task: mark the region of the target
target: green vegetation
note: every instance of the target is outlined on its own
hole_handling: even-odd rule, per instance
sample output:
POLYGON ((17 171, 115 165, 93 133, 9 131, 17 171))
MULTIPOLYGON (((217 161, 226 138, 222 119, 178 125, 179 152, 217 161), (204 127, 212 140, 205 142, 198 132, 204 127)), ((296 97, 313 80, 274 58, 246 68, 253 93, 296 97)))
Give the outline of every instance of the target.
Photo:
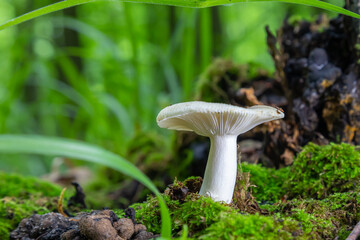
MULTIPOLYGON (((228 205, 213 201, 209 198, 193 194, 188 194, 183 203, 176 200, 171 200, 169 195, 164 195, 164 198, 169 208, 174 235, 180 237, 183 233, 183 226, 187 225, 187 229, 190 239, 292 239, 295 237, 298 239, 333 239, 337 236, 341 239, 345 239, 349 234, 352 228, 360 219, 360 193, 351 191, 343 193, 335 193, 321 200, 309 199, 295 199, 274 204, 260 205, 261 209, 261 213, 250 214, 245 212, 241 212, 232 205, 228 205)), ((136 211, 136 220, 146 225, 148 229, 154 232, 159 232, 161 222, 158 205, 158 200, 153 197, 149 197, 146 202, 132 205, 136 211)), ((176 181, 177 185, 182 186, 182 183, 176 181)))
POLYGON ((0 198, 9 197, 14 197, 27 198, 32 195, 41 194, 48 197, 56 197, 60 195, 61 189, 60 187, 45 181, 40 180, 34 177, 25 177, 15 174, 11 174, 0 172, 0 186, 2 186, 0 189, 0 198))
MULTIPOLYGON (((110 151, 125 157, 131 140, 143 134, 154 131, 161 134, 165 142, 170 142, 172 132, 159 130, 154 119, 161 108, 173 103, 192 99, 199 76, 210 64, 213 57, 219 57, 265 69, 270 72, 274 69, 272 60, 267 51, 264 27, 268 24, 272 30, 278 29, 288 12, 301 18, 315 19, 321 10, 304 6, 267 2, 259 2, 236 4, 229 7, 220 7, 201 9, 178 8, 145 4, 134 4, 117 1, 106 1, 79 6, 51 14, 0 32, 0 51, 5 60, 0 65, 1 80, 0 88, 0 133, 23 134, 37 134, 82 140, 105 148, 110 151)), ((14 155, 1 156, 4 161, 0 161, 0 169, 39 176, 51 170, 51 158, 39 156, 27 156, 24 162, 24 156, 14 155)), ((15 17, 55 2, 48 0, 37 0, 25 5, 22 1, 2 0, 0 4, 0 23, 15 17)), ((70 4, 70 0, 61 4, 70 4)))
POLYGON ((278 170, 271 168, 265 168, 260 165, 250 164, 245 162, 241 164, 240 171, 245 172, 250 172, 250 180, 251 184, 257 186, 252 188, 252 193, 256 200, 261 202, 265 202, 269 201, 271 202, 275 202, 279 200, 286 194, 286 190, 284 186, 284 182, 288 181, 289 168, 283 168, 278 170))
MULTIPOLYGON (((22 1, 0 0, 0 29, 0 50, 4 60, 0 65, 2 80, 0 84, 0 134, 37 134, 78 139, 100 146, 89 145, 76 141, 33 135, 0 135, 0 153, 41 154, 47 157, 1 156, 0 169, 32 174, 38 176, 50 171, 52 156, 63 156, 95 163, 112 168, 138 180, 154 192, 157 197, 149 197, 147 202, 135 204, 137 220, 147 225, 150 230, 169 238, 172 229, 177 237, 188 232, 194 239, 225 239, 238 238, 255 239, 330 238, 347 236, 349 229, 359 220, 358 195, 352 191, 359 182, 359 152, 354 148, 345 144, 320 147, 312 144, 308 145, 295 161, 294 167, 278 170, 243 164, 243 172, 250 172, 252 184, 258 186, 251 191, 259 202, 278 202, 273 205, 262 206, 271 215, 240 213, 231 206, 221 204, 195 194, 189 195, 183 203, 164 197, 170 210, 171 220, 162 196, 157 189, 157 176, 178 176, 187 166, 189 159, 170 165, 172 144, 169 131, 155 130, 155 116, 162 107, 172 103, 193 99, 197 79, 214 57, 228 58, 236 62, 246 63, 259 69, 264 68, 270 72, 274 69, 270 56, 266 52, 264 26, 269 25, 272 30, 277 29, 287 13, 314 20, 319 10, 295 5, 273 4, 277 2, 299 3, 297 0, 283 0, 254 4, 247 3, 218 8, 196 9, 125 3, 121 1, 102 2, 84 5, 48 15, 25 24, 17 24, 35 17, 87 2, 92 0, 68 0, 55 3, 49 0, 36 0, 26 4, 22 1), (136 164, 142 171, 151 176, 152 181, 130 163, 136 164), (299 201, 298 196, 320 198, 314 200, 304 199, 299 201), (279 202, 286 195, 294 200, 279 202)), ((23 218, 35 213, 45 213, 55 208, 60 188, 33 179, 24 181, 17 175, 0 176, 0 238, 7 238, 9 231, 23 218)), ((202 7, 230 3, 222 1, 198 1, 158 0, 159 4, 180 5, 202 7)), ((301 3, 347 14, 358 16, 322 1, 305 0, 301 3)), ((214 65, 204 75, 204 97, 211 98, 211 86, 206 85, 209 75, 217 75, 218 65, 214 65)), ((112 179, 103 181, 93 189, 109 190, 113 182, 124 180, 125 176, 117 176, 112 179)), ((229 66, 241 76, 250 76, 255 70, 251 67, 229 66)), ((114 210, 122 216, 123 210, 114 210)), ((98 168, 92 165, 94 172, 98 168)))
POLYGON ((37 179, 33 177, 24 177, 13 174, 8 174, 0 172, 0 239, 9 239, 9 232, 16 228, 16 227, 22 219, 30 216, 36 213, 41 214, 47 213, 57 209, 57 201, 61 191, 60 187, 37 179))
MULTIPOLYGON (((61 1, 45 7, 39 9, 19 17, 11 20, 0 26, 0 30, 29 20, 46 14, 67 8, 78 5, 93 2, 100 1, 98 0, 68 0, 66 1, 61 1)), ((162 5, 166 5, 186 7, 199 8, 210 7, 229 4, 229 1, 224 0, 210 1, 202 0, 204 1, 188 0, 190 1, 174 0, 159 0, 153 1, 147 0, 127 0, 130 2, 139 3, 137 2, 145 3, 149 3, 162 5)), ((332 11, 350 16, 356 18, 360 18, 360 16, 357 14, 332 4, 315 0, 304 0, 300 1, 294 0, 268 0, 274 2, 284 2, 298 4, 302 4, 320 8, 327 10, 332 11)), ((251 2, 264 1, 262 0, 235 0, 230 3, 247 2, 251 2)))
MULTIPOLYGON (((193 195, 189 195, 185 200, 185 202, 180 204, 178 200, 170 200, 168 196, 164 196, 172 217, 173 227, 174 232, 181 236, 182 226, 186 223, 190 237, 197 239, 262 239, 266 236, 267 239, 292 239, 291 232, 301 232, 298 222, 288 219, 281 219, 270 216, 250 215, 246 213, 242 214, 230 206, 215 202, 211 199, 207 197, 193 195)), ((160 220, 157 201, 155 198, 150 197, 145 203, 139 203, 132 206, 136 211, 136 220, 146 225, 148 229, 155 232, 159 231, 160 220)))
MULTIPOLYGON (((171 191, 166 191, 162 196, 168 206, 171 220, 166 223, 171 227, 173 236, 182 239, 291 239, 334 239, 337 235, 341 239, 345 239, 354 225, 360 221, 360 194, 356 189, 356 185, 348 185, 346 179, 337 177, 339 169, 330 166, 335 165, 339 167, 349 163, 355 173, 360 167, 354 163, 359 159, 357 148, 347 144, 331 144, 324 146, 320 146, 310 143, 298 154, 292 167, 278 170, 265 168, 261 166, 242 163, 241 168, 242 172, 250 172, 250 182, 258 187, 246 190, 255 195, 257 202, 277 202, 273 204, 260 205, 260 209, 256 212, 242 212, 234 205, 223 204, 192 192, 200 186, 199 178, 191 177, 182 182, 175 180, 172 189, 179 189, 185 186, 194 188, 185 196, 183 201, 170 199, 178 195, 172 195, 171 191), (343 181, 343 192, 334 192, 334 188, 328 188, 327 195, 322 195, 322 199, 303 198, 303 197, 279 201, 278 200, 286 195, 293 196, 298 189, 296 183, 301 186, 307 186, 308 182, 316 182, 325 175, 330 175, 343 181), (310 180, 303 178, 299 181, 289 184, 289 179, 298 179, 294 173, 293 166, 302 166, 302 176, 311 176, 310 180), (323 174, 309 174, 322 168, 316 168, 319 164, 310 165, 311 161, 322 161, 327 171, 323 174), (188 237, 184 235, 187 231, 188 237)), ((19 222, 23 218, 36 213, 46 213, 56 208, 60 188, 51 184, 32 178, 23 178, 16 175, 0 174, 0 183, 8 188, 1 188, 0 213, 0 237, 7 237, 9 233, 19 222)), ((146 225, 149 231, 161 233, 164 220, 160 210, 159 199, 150 195, 145 203, 138 203, 131 205, 135 210, 137 221, 146 225)), ((333 179, 328 177, 321 181, 331 186, 333 179)), ((120 216, 124 215, 123 209, 115 209, 115 213, 120 216)), ((350 181, 356 181, 354 174, 353 178, 349 177, 350 181)))
MULTIPOLYGON (((239 239, 243 240, 248 239, 273 239, 271 240, 280 239, 293 239, 293 235, 297 234, 301 235, 297 232, 301 232, 298 222, 288 219, 284 218, 280 219, 280 218, 277 219, 272 216, 244 215, 234 212, 230 214, 220 214, 220 217, 217 222, 213 224, 205 230, 204 234, 199 237, 201 239, 239 239)), ((302 239, 305 238, 306 234, 302 234, 298 239, 302 239)))
POLYGON ((32 195, 27 199, 23 198, 22 199, 10 197, 5 197, 0 199, 0 239, 9 239, 9 233, 16 228, 22 219, 30 216, 34 214, 43 214, 54 211, 57 207, 57 197, 45 197, 40 194, 32 195))
POLYGON ((302 152, 297 155, 291 168, 286 188, 289 192, 289 197, 318 198, 323 198, 331 194, 353 190, 359 185, 360 179, 360 152, 353 146, 344 143, 338 144, 332 143, 325 146, 321 146, 311 143, 310 143, 304 147, 302 152))
POLYGON ((156 195, 159 200, 160 211, 162 219, 161 232, 163 237, 171 237, 171 227, 170 218, 167 207, 160 193, 154 184, 137 168, 129 162, 117 155, 98 147, 89 145, 78 141, 74 141, 57 138, 34 136, 1 135, 0 138, 0 151, 7 153, 34 153, 46 155, 59 155, 101 164, 114 169, 135 179, 147 187, 156 195))
MULTIPOLYGON (((180 175, 179 173, 185 174, 188 161, 182 161, 177 164, 173 158, 171 150, 171 142, 166 140, 163 136, 155 132, 149 132, 147 133, 137 134, 129 141, 128 148, 124 156, 128 161, 135 165, 146 175, 152 175, 151 179, 154 185, 160 189, 164 189, 166 187, 163 181, 164 177, 168 177, 172 179, 180 175), (179 167, 175 168, 171 168, 174 163, 179 167)), ((95 179, 89 184, 84 187, 87 193, 87 199, 89 206, 96 209, 100 209, 106 206, 111 208, 114 207, 118 207, 122 205, 127 206, 129 205, 129 199, 125 196, 117 196, 115 199, 108 196, 121 189, 129 188, 134 186, 133 180, 113 169, 102 167, 97 170, 95 174, 95 179)), ((146 195, 152 192, 140 186, 138 188, 138 194, 131 201, 138 201, 138 199, 146 200, 146 195)))
POLYGON ((306 233, 311 233, 318 239, 325 239, 334 238, 339 235, 339 239, 345 239, 350 233, 349 229, 350 229, 360 221, 360 216, 359 212, 360 208, 360 193, 356 192, 347 192, 345 193, 336 193, 327 197, 327 198, 321 200, 309 199, 297 199, 273 205, 264 205, 263 208, 269 210, 271 214, 273 214, 292 219, 300 222, 302 226, 302 230, 306 233))
POLYGON ((259 202, 268 201, 275 202, 281 199, 285 195, 289 198, 324 198, 332 194, 356 190, 360 180, 360 152, 358 148, 345 143, 338 144, 332 143, 328 145, 320 146, 309 142, 295 158, 292 166, 280 169, 265 168, 259 165, 255 165, 242 162, 241 171, 246 172, 250 172, 250 183, 256 186, 252 190, 253 195, 259 202))

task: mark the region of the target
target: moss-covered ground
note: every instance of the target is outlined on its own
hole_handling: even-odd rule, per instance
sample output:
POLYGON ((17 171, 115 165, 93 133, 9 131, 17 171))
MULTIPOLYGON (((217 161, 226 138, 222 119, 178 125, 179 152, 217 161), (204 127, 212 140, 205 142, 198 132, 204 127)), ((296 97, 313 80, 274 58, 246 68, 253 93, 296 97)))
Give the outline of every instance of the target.
MULTIPOLYGON (((244 163, 239 168, 239 174, 250 173, 250 187, 246 191, 253 195, 259 204, 259 212, 249 211, 242 211, 235 205, 230 205, 214 202, 209 198, 191 193, 187 195, 183 201, 173 200, 171 195, 163 195, 169 207, 175 236, 185 239, 182 235, 186 224, 188 233, 188 239, 336 239, 345 239, 360 219, 360 194, 357 190, 357 184, 360 179, 360 152, 356 147, 345 144, 331 144, 324 146, 320 146, 310 143, 303 150, 294 160, 294 164, 290 167, 277 170, 265 168, 261 166, 244 163)), ((136 219, 147 226, 151 232, 160 232, 160 217, 156 198, 150 197, 146 202, 132 205, 136 210, 136 219)), ((175 181, 174 185, 180 186, 187 185, 175 181)))
POLYGON ((24 177, 13 174, 7 174, 0 172, 0 239, 9 239, 9 232, 14 229, 22 219, 30 216, 35 213, 42 214, 54 211, 57 207, 58 196, 60 196, 61 188, 53 184, 30 177, 24 177))
MULTIPOLYGON (((198 195, 195 190, 202 183, 196 178, 181 182, 176 180, 170 190, 176 188, 179 192, 165 191, 164 196, 171 214, 174 237, 181 239, 336 239, 345 239, 356 224, 360 219, 360 193, 357 188, 360 178, 360 153, 358 148, 345 144, 332 144, 321 146, 309 143, 294 159, 294 164, 290 167, 277 170, 244 163, 239 166, 239 178, 242 182, 238 182, 237 191, 246 191, 245 198, 237 198, 240 194, 235 194, 234 204, 230 205, 212 201, 210 198, 198 195), (250 183, 244 184, 247 180, 250 173, 250 183)), ((21 219, 36 213, 45 213, 56 209, 57 199, 60 193, 60 187, 31 178, 24 178, 14 175, 7 175, 0 172, 0 185, 6 187, 0 189, 0 239, 7 239, 10 230, 14 229, 21 219)), ((157 199, 149 195, 146 202, 133 204, 136 214, 136 220, 146 225, 149 231, 159 234, 161 222, 157 199)), ((117 214, 123 215, 123 210, 115 210, 117 214)))

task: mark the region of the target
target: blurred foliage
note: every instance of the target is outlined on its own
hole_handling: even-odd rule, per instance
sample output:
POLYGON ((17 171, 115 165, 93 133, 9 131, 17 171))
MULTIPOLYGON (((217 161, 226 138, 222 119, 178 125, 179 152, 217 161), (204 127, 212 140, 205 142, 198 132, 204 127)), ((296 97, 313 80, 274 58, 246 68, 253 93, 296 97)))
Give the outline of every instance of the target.
MULTIPOLYGON (((157 129, 155 118, 161 108, 171 103, 192 99, 198 78, 215 57, 228 58, 240 63, 246 63, 273 71, 273 65, 266 48, 264 25, 270 25, 271 30, 277 30, 286 14, 294 15, 313 20, 321 10, 304 6, 276 3, 247 3, 203 9, 192 9, 129 3, 113 1, 88 4, 47 15, 0 32, 0 50, 4 60, 0 62, 0 133, 9 133, 38 134, 78 139, 99 145, 122 156, 126 155, 129 144, 135 140, 139 132, 157 129)), ((42 175, 51 169, 51 159, 42 157, 30 157, 24 163, 23 156, 0 155, 0 169, 36 175, 42 175)), ((36 0, 32 1, 18 0, 0 0, 0 22, 4 21, 32 10, 53 3, 49 0, 36 0)), ((156 130, 165 135, 165 139, 170 139, 171 131, 156 130)))
MULTIPOLYGON (((158 189, 165 189, 166 185, 176 176, 187 167, 186 161, 176 163, 176 159, 172 159, 171 145, 171 141, 167 141, 163 136, 155 132, 150 132, 139 133, 134 136, 134 138, 129 141, 128 148, 124 156, 129 161, 135 165, 147 176, 151 176, 151 180, 158 189), (175 164, 176 168, 171 167, 175 164)), ((146 199, 146 195, 152 192, 146 189, 136 181, 128 178, 115 170, 104 167, 97 170, 97 172, 91 183, 85 187, 88 201, 91 207, 95 209, 100 209, 105 206, 114 208, 123 207, 127 207, 130 203, 140 201, 146 199)))
POLYGON ((355 189, 359 185, 360 179, 360 151, 355 147, 345 143, 337 144, 332 143, 328 145, 322 146, 310 143, 305 146, 301 153, 297 155, 291 168, 288 180, 286 182, 285 186, 289 193, 289 197, 297 197, 301 196, 305 198, 311 197, 314 198, 323 198, 333 193, 344 192, 355 189))
POLYGON ((34 177, 25 177, 15 174, 9 174, 0 172, 0 186, 2 186, 0 189, 0 198, 8 196, 14 197, 27 198, 31 195, 40 193, 46 196, 53 197, 58 196, 61 191, 60 187, 45 181, 40 180, 34 177))

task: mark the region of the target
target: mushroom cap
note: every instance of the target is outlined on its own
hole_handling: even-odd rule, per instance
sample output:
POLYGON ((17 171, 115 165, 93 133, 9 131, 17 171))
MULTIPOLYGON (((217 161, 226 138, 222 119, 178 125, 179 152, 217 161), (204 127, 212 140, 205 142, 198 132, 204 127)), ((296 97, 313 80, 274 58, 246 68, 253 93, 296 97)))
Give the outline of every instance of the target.
POLYGON ((165 108, 157 116, 158 127, 186 131, 193 131, 200 135, 209 137, 215 135, 238 135, 248 131, 261 123, 283 118, 284 114, 282 110, 274 107, 263 105, 257 105, 247 108, 239 107, 231 105, 219 103, 212 103, 197 101, 174 104, 165 108))

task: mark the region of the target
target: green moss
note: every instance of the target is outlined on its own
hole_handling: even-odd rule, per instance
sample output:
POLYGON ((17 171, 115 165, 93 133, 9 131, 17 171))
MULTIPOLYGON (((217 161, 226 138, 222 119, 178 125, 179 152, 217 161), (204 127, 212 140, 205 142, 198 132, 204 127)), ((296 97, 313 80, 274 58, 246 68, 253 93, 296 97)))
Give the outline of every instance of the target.
POLYGON ((339 192, 345 192, 354 189, 360 182, 360 152, 355 149, 355 147, 345 143, 337 144, 332 143, 325 146, 321 146, 311 143, 303 148, 303 150, 295 159, 290 171, 289 178, 287 181, 286 189, 287 189, 290 197, 301 197, 306 198, 310 197, 317 198, 323 198, 331 194, 339 192))
MULTIPOLYGON (((268 216, 256 214, 241 213, 231 206, 212 201, 210 198, 202 197, 192 194, 186 197, 184 203, 172 200, 165 196, 171 214, 173 230, 176 237, 183 233, 183 226, 187 226, 189 237, 196 239, 294 239, 334 239, 337 235, 341 239, 345 239, 349 232, 360 219, 360 193, 354 192, 354 185, 359 183, 359 167, 360 153, 353 147, 347 144, 332 144, 324 146, 318 146, 311 143, 298 155, 292 167, 278 170, 266 168, 259 165, 254 165, 243 163, 241 168, 243 172, 250 172, 250 182, 258 187, 252 189, 252 193, 258 200, 265 202, 273 201, 278 203, 271 205, 260 205, 266 211, 259 211, 263 213, 269 212, 268 216), (288 194, 294 197, 301 196, 308 199, 295 199, 282 202, 277 201, 288 194), (308 197, 321 197, 321 199, 313 199, 308 197)), ((160 233, 160 216, 156 198, 150 198, 144 203, 134 205, 138 221, 144 223, 152 232, 160 233)))
MULTIPOLYGON (((265 216, 244 214, 239 212, 231 206, 214 201, 207 197, 195 195, 188 195, 183 204, 178 201, 170 200, 168 196, 164 196, 170 211, 174 234, 178 236, 182 234, 182 228, 186 225, 190 237, 196 239, 288 239, 292 239, 295 232, 298 235, 305 236, 300 228, 299 222, 292 219, 283 218, 279 218, 272 216, 265 216)), ((150 197, 146 202, 132 205, 136 211, 136 220, 146 225, 149 230, 159 234, 160 230, 160 218, 157 198, 150 197)))
POLYGON ((252 193, 256 200, 261 202, 266 201, 275 202, 277 201, 286 194, 286 190, 284 188, 284 183, 288 178, 289 168, 283 168, 278 170, 271 168, 265 168, 260 165, 250 164, 245 162, 241 164, 241 171, 246 172, 250 172, 250 180, 251 184, 257 186, 252 188, 252 193))
POLYGON ((21 220, 34 214, 42 214, 50 212, 57 208, 57 197, 40 197, 40 195, 36 195, 38 196, 33 196, 28 199, 22 200, 12 197, 7 197, 0 199, 0 239, 8 239, 10 231, 14 230, 21 220))
POLYGON ((113 212, 120 218, 125 217, 125 214, 123 209, 112 209, 113 212))
MULTIPOLYGON (((205 230, 205 233, 200 236, 199 239, 262 239, 293 239, 295 235, 302 234, 297 222, 293 220, 289 219, 277 219, 271 216, 249 215, 244 215, 237 213, 232 212, 227 214, 221 214, 219 219, 205 230)), ((305 235, 296 238, 299 239, 306 238, 305 235)))
MULTIPOLYGON (((160 233, 161 226, 161 222, 160 211, 157 198, 150 196, 149 195, 148 200, 142 203, 136 203, 130 206, 131 207, 135 209, 135 217, 137 221, 143 224, 147 227, 147 230, 153 232, 160 233)), ((163 196, 169 209, 173 210, 177 208, 181 205, 178 201, 170 200, 169 196, 163 195, 165 196, 163 196)))
POLYGON ((300 223, 304 233, 311 233, 318 239, 333 239, 337 236, 347 236, 348 230, 352 228, 360 219, 360 193, 354 192, 349 192, 345 193, 337 193, 332 195, 327 198, 321 200, 311 199, 295 199, 284 203, 280 203, 273 205, 264 205, 262 207, 270 211, 271 214, 276 214, 282 217, 292 219, 297 221, 300 223))
POLYGON ((34 177, 24 177, 19 175, 0 172, 0 199, 7 196, 20 197, 28 197, 33 194, 41 193, 45 196, 58 196, 61 191, 60 187, 45 181, 40 180, 34 177))
POLYGON ((172 209, 172 212, 175 230, 180 230, 182 225, 186 224, 193 236, 198 237, 203 231, 206 227, 211 225, 217 222, 221 214, 229 213, 234 211, 230 206, 224 205, 218 202, 214 202, 211 198, 201 196, 196 200, 194 201, 189 198, 186 202, 180 205, 176 209, 172 209))
POLYGON ((61 192, 61 188, 53 184, 30 177, 23 177, 13 174, 0 173, 0 239, 8 239, 10 231, 16 228, 16 227, 22 219, 30 216, 35 213, 42 214, 53 211, 57 208, 57 199, 61 192))

